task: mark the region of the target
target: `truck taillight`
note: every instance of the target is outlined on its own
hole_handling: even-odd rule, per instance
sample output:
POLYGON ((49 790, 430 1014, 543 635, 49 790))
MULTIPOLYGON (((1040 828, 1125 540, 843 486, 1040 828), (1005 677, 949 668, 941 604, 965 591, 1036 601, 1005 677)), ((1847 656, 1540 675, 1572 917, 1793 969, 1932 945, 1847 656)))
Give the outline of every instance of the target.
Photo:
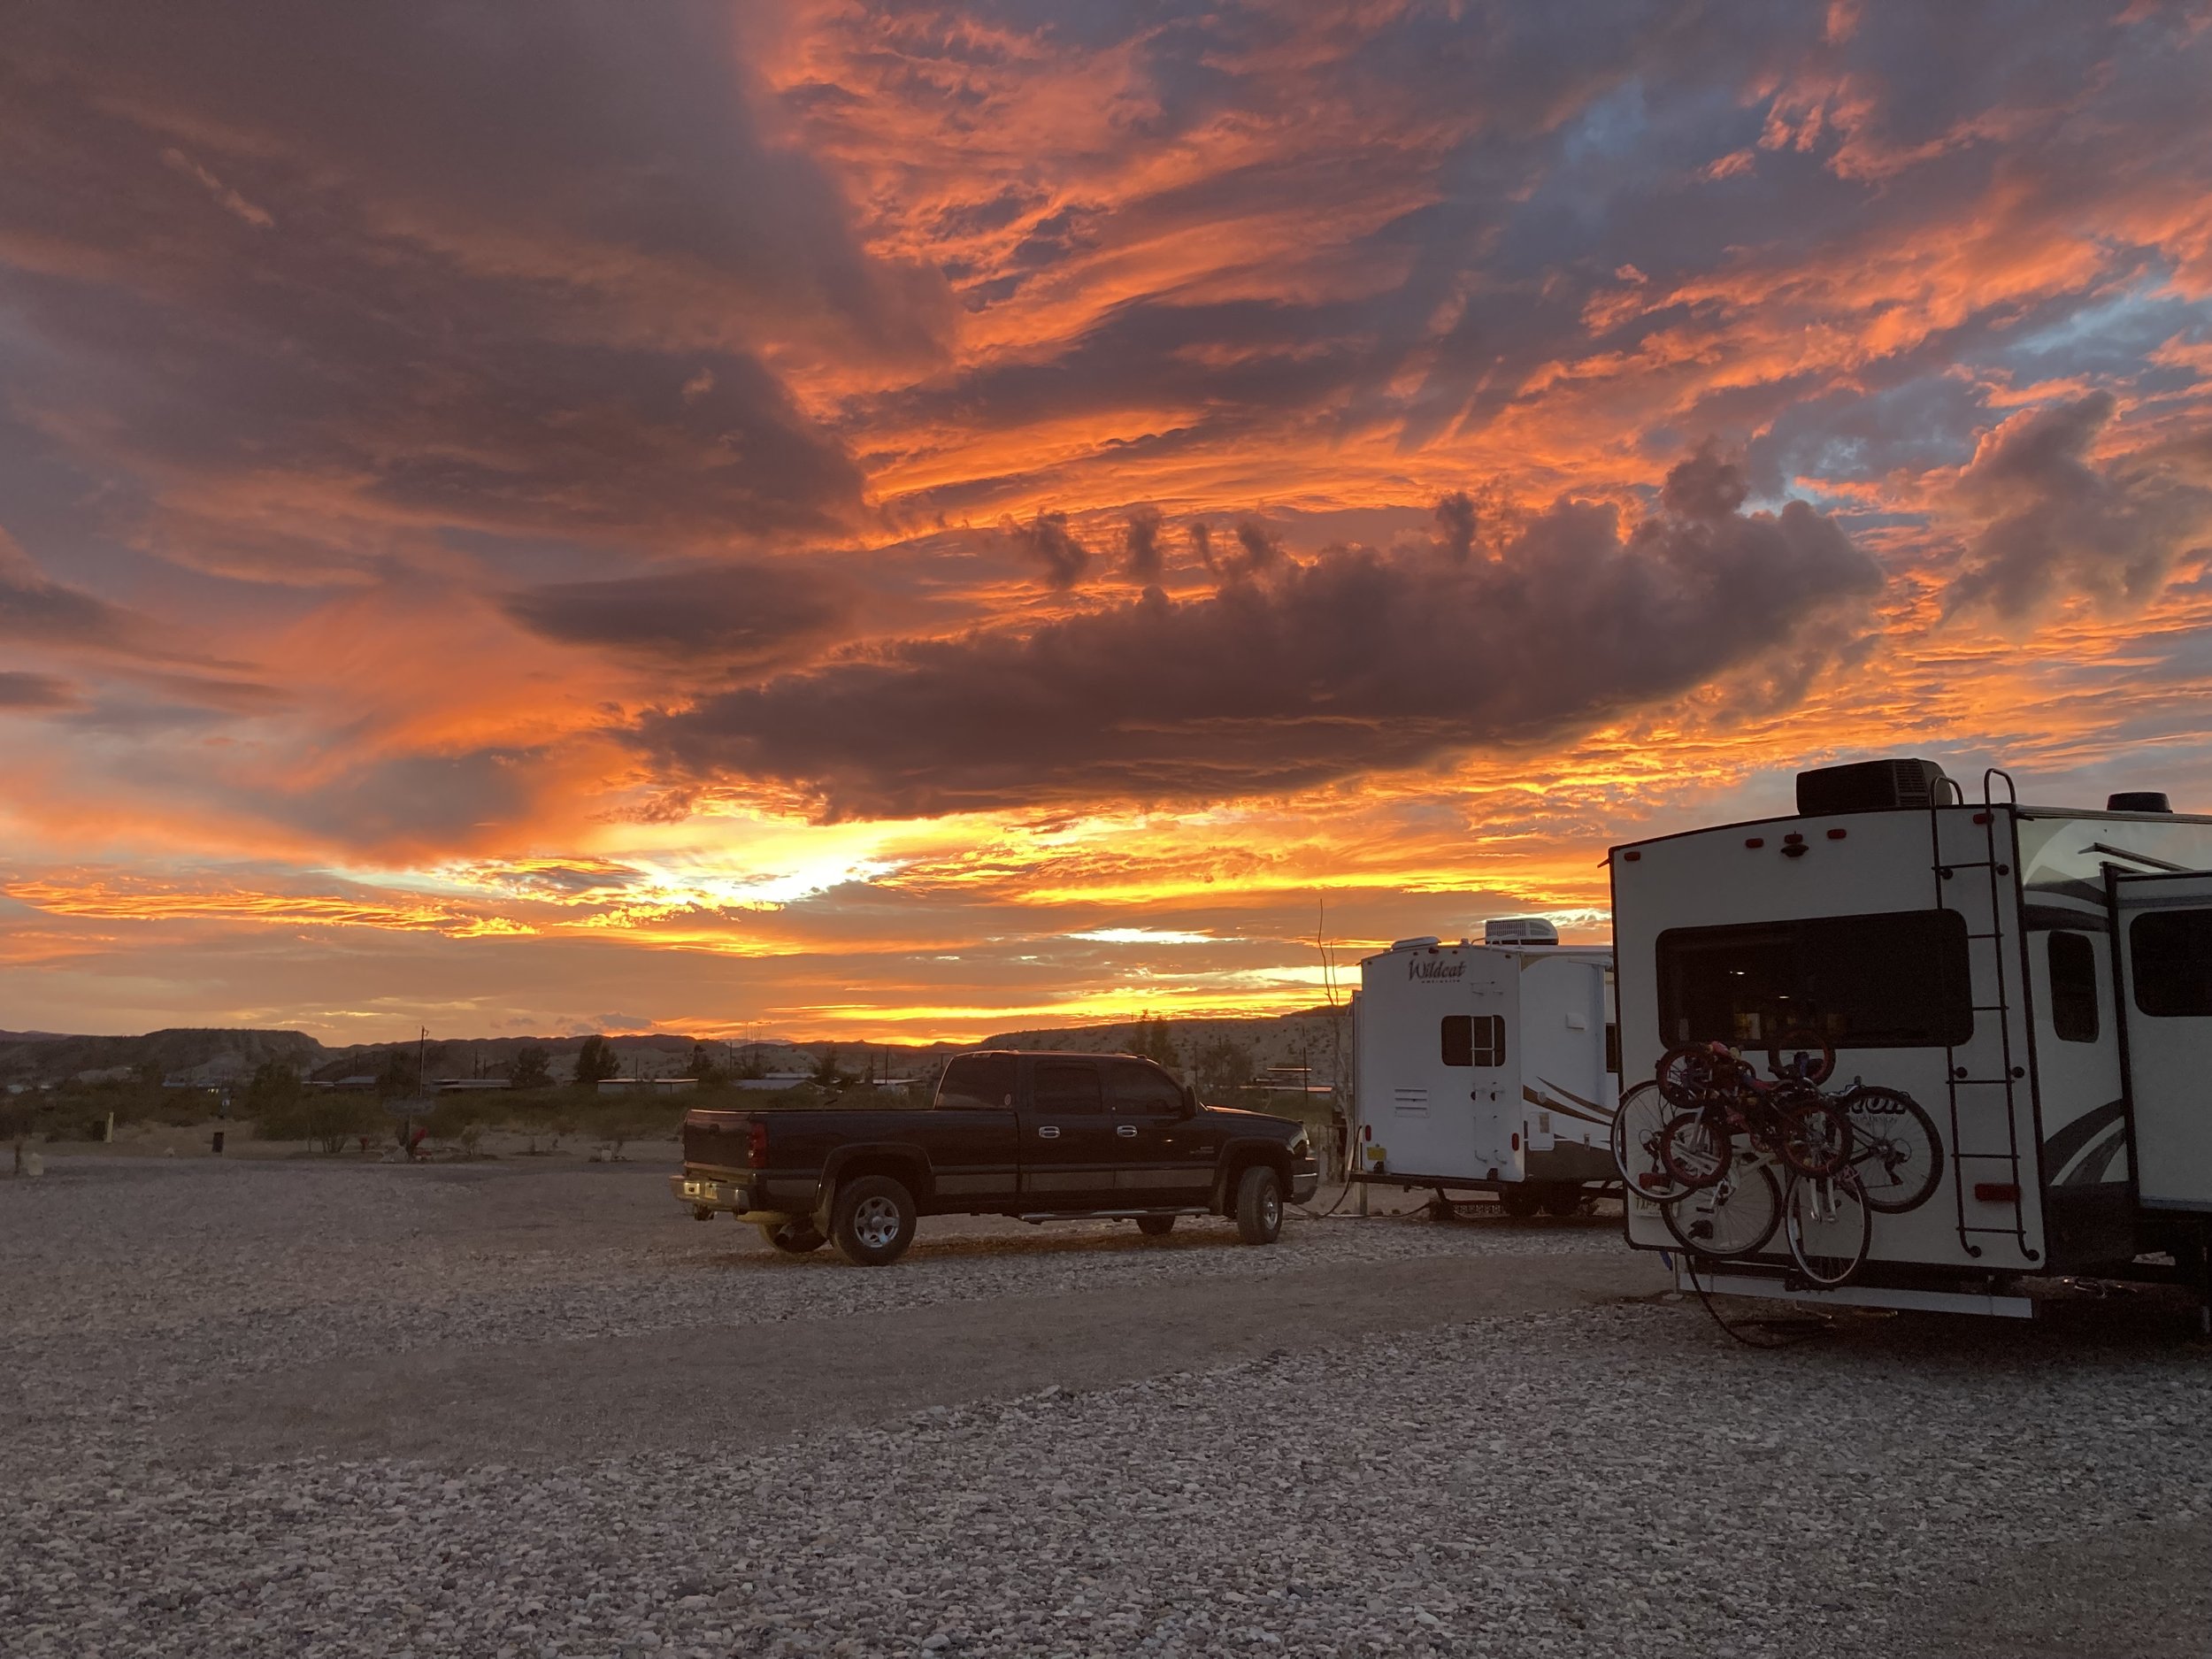
POLYGON ((754 1168, 764 1168, 768 1160, 767 1132, 764 1123, 756 1120, 748 1125, 748 1164, 754 1168))

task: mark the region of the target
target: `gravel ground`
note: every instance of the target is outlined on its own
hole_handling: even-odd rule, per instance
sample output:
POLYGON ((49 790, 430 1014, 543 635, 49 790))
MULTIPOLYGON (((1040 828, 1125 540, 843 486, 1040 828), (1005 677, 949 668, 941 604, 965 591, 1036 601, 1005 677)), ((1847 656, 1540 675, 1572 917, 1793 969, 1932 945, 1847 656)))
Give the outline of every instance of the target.
POLYGON ((0 1649, 12 1655, 1442 1654, 2203 1654, 2212 1621, 2212 1372, 2177 1325, 2121 1313, 2026 1329, 1916 1319, 1855 1322, 1832 1340, 1764 1354, 1731 1345, 1690 1305, 1640 1302, 1461 1323, 1114 1386, 973 1401, 790 1440, 526 1469, 314 1457, 197 1466, 165 1452, 162 1392, 401 1341, 477 1342, 732 1324, 734 1298, 749 1325, 1224 1275, 1281 1275, 1426 1255, 1493 1256, 1618 1249, 1609 1230, 1312 1222, 1271 1251, 1236 1248, 1212 1229, 1164 1252, 1113 1234, 958 1230, 887 1273, 780 1260, 641 1207, 669 1201, 626 1172, 465 1172, 194 1166, 64 1168, 47 1184, 0 1186, 4 1338, 23 1431, 0 1450, 0 1649))

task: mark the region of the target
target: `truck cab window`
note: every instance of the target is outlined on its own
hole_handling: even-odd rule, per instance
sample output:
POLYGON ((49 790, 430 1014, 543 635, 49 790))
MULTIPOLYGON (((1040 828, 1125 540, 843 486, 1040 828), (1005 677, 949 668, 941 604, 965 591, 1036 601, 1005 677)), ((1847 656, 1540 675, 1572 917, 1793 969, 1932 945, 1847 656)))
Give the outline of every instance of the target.
POLYGON ((1131 1059, 1105 1061, 1107 1104, 1110 1110, 1121 1115, 1163 1117, 1181 1115, 1183 1102, 1181 1088, 1163 1070, 1141 1061, 1131 1059))
POLYGON ((1445 1016, 1441 1021, 1441 1064, 1455 1067, 1496 1067, 1505 1064, 1505 1022, 1502 1016, 1445 1016))
POLYGON ((1956 1046, 1971 1038, 1974 1021, 1965 918, 1956 911, 1933 909, 1666 931, 1656 942, 1662 1040, 1668 1043, 1720 1041, 1732 1044, 1761 1044, 1802 1031, 1824 1035, 1839 1048, 1956 1046))
POLYGON ((1033 1094, 1037 1111, 1064 1115, 1083 1113, 1094 1114, 1103 1110, 1099 1068, 1094 1062, 1039 1062, 1035 1072, 1033 1094))
POLYGON ((1012 1054, 973 1054, 956 1056, 948 1063, 934 1104, 941 1109, 1002 1109, 1012 1106, 1017 1083, 1017 1059, 1012 1054))
POLYGON ((2094 947, 2088 934, 2056 929, 2047 935, 2047 963, 2049 974, 2051 1018, 2055 1033, 2060 1040, 2073 1042, 2095 1042, 2100 1035, 2099 1002, 2094 947))
POLYGON ((2170 1018, 2200 1018, 2212 1016, 2212 909, 2149 910, 2136 917, 2129 929, 2130 966, 2136 1007, 2147 1016, 2170 1018))

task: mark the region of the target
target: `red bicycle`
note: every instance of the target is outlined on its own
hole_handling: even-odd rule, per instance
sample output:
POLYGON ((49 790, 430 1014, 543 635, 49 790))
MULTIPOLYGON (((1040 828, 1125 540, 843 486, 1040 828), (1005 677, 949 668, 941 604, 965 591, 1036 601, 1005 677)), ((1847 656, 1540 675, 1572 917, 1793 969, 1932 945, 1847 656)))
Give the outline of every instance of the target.
POLYGON ((1740 1135, 1755 1151, 1773 1156, 1791 1170, 1809 1177, 1832 1177, 1850 1164, 1853 1129, 1849 1116, 1815 1087, 1833 1070, 1833 1051, 1822 1042, 1818 1056, 1801 1051, 1782 1063, 1778 1045, 1771 1056, 1782 1075, 1762 1080, 1736 1051, 1718 1041, 1678 1045, 1663 1057, 1655 1077, 1661 1094, 1679 1110, 1661 1133, 1657 1148, 1660 1162, 1673 1180, 1689 1192, 1712 1187, 1724 1179, 1736 1163, 1735 1142, 1740 1135))

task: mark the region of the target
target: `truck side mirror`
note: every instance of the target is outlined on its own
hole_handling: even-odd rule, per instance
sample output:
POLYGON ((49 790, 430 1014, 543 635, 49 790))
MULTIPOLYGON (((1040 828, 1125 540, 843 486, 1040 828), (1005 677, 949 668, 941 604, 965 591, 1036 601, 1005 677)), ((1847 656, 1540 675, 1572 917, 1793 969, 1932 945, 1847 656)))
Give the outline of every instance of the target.
POLYGON ((1202 1110, 1202 1104, 1193 1086, 1186 1084, 1183 1087, 1183 1102, 1186 1115, 1195 1115, 1202 1110))

